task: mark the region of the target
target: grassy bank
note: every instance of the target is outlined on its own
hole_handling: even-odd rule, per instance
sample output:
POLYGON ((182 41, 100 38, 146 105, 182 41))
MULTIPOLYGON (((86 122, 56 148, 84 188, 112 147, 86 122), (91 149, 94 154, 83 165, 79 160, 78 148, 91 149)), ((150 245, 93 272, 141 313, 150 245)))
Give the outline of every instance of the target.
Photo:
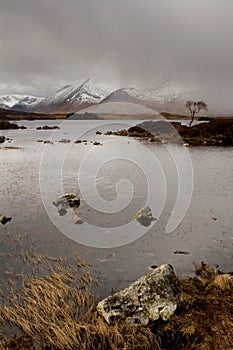
POLYGON ((224 350, 233 348, 233 282, 231 274, 224 274, 216 269, 212 269, 203 263, 196 271, 195 277, 179 278, 179 306, 176 312, 169 321, 157 321, 148 327, 138 326, 130 326, 120 319, 109 326, 95 310, 96 298, 93 294, 93 283, 90 273, 89 266, 78 259, 71 261, 44 256, 31 245, 29 250, 24 249, 21 238, 13 236, 14 246, 21 247, 18 250, 19 256, 13 258, 18 259, 27 266, 27 275, 6 271, 7 284, 2 286, 0 316, 1 329, 0 338, 0 349, 24 349, 63 350, 67 349, 98 350, 123 350, 190 349, 209 349, 224 350))

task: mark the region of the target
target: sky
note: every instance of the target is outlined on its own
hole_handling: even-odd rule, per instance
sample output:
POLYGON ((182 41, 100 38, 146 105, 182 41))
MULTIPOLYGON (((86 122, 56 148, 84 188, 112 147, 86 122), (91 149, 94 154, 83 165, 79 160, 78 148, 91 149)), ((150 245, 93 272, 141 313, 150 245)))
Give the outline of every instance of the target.
POLYGON ((93 76, 107 82, 113 87, 128 86, 143 87, 156 85, 158 80, 165 76, 171 78, 174 85, 202 89, 210 93, 216 99, 224 95, 227 105, 233 98, 233 0, 39 0, 0 0, 0 94, 9 93, 24 93, 42 96, 47 96, 68 83, 93 76))

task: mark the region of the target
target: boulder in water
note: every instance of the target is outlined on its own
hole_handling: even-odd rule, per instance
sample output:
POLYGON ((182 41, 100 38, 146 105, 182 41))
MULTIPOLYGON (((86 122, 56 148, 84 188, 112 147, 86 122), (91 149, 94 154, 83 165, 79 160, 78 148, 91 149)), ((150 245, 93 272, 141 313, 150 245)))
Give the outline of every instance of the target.
POLYGON ((71 193, 67 193, 63 195, 58 197, 53 203, 57 208, 60 216, 62 216, 66 214, 67 213, 67 209, 71 208, 75 209, 79 207, 80 205, 80 199, 78 195, 76 194, 71 193))
POLYGON ((150 208, 151 207, 146 206, 138 211, 135 215, 136 220, 143 226, 147 227, 150 226, 151 222, 157 220, 154 216, 153 218, 152 212, 150 208))

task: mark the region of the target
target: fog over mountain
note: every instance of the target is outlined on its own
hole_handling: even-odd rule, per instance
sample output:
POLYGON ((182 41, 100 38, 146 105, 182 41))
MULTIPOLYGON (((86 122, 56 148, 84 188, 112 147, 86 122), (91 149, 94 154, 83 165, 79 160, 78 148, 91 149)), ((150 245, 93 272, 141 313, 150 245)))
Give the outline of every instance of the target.
POLYGON ((0 94, 27 94, 39 96, 47 96, 54 93, 63 86, 88 77, 97 77, 107 82, 112 90, 123 87, 155 88, 164 77, 171 79, 174 89, 198 90, 210 106, 220 112, 233 112, 233 46, 232 41, 233 23, 232 19, 233 2, 228 0, 125 0, 43 0, 39 1, 31 0, 0 0, 0 44, 1 48, 0 63, 0 94))

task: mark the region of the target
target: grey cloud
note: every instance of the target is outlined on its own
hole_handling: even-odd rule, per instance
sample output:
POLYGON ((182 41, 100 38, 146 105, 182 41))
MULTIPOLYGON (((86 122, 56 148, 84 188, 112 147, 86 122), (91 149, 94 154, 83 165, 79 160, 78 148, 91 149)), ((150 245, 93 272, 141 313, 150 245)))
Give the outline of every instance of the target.
POLYGON ((208 91, 213 91, 212 96, 218 96, 218 90, 225 91, 230 103, 233 86, 233 46, 232 41, 233 23, 232 18, 233 2, 225 0, 117 0, 40 0, 0 0, 0 43, 1 47, 0 66, 2 92, 20 92, 20 87, 30 94, 32 86, 37 94, 47 94, 60 87, 60 84, 90 76, 97 76, 104 80, 112 80, 119 84, 143 86, 150 81, 154 81, 166 72, 170 72, 172 79, 180 84, 202 88, 208 91))

